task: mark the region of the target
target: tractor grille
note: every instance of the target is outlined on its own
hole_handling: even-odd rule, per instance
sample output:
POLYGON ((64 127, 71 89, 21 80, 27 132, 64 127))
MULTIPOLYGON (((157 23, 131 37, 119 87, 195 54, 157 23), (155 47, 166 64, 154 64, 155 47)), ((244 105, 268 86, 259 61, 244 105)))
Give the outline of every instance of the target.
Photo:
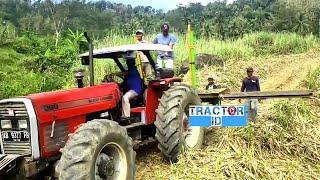
POLYGON ((23 102, 6 102, 8 103, 4 103, 0 104, 0 119, 4 119, 5 117, 12 118, 13 116, 9 113, 13 111, 14 113, 14 117, 19 118, 22 117, 28 118, 28 114, 25 106, 23 102))
MULTIPOLYGON (((18 122, 20 120, 27 120, 27 129, 23 131, 25 131, 29 132, 29 138, 30 136, 30 122, 25 104, 22 102, 7 102, 3 103, 0 103, 0 121, 5 120, 10 120, 11 122, 12 128, 10 129, 3 129, 1 126, 1 130, 2 132, 9 131, 22 131, 19 129, 18 122)), ((3 140, 2 142, 3 147, 2 152, 5 154, 29 155, 31 154, 31 147, 30 138, 29 141, 21 141, 23 142, 15 141, 7 141, 3 140)), ((0 136, 2 136, 2 134, 0 134, 0 136)), ((0 137, 3 139, 4 137, 0 137)))
POLYGON ((14 154, 23 155, 27 155, 31 154, 30 142, 25 143, 21 143, 11 142, 9 143, 3 143, 4 150, 4 154, 14 154))

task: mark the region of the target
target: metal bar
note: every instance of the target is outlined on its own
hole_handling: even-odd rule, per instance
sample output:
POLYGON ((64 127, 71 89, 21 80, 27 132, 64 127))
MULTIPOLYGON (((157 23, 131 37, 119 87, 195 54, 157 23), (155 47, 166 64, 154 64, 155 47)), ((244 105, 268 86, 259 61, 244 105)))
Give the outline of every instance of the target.
POLYGON ((254 98, 258 99, 275 98, 301 98, 314 96, 314 92, 309 90, 304 90, 302 91, 271 91, 257 92, 259 91, 251 92, 243 92, 235 93, 225 94, 226 91, 222 91, 206 92, 199 93, 200 98, 206 102, 211 100, 209 99, 218 99, 216 98, 223 99, 237 99, 254 98))
POLYGON ((136 122, 138 123, 129 124, 131 125, 123 126, 127 129, 130 129, 141 126, 145 125, 147 125, 141 122, 136 122))
POLYGON ((256 92, 248 92, 234 93, 228 94, 221 96, 225 99, 233 99, 250 98, 256 98, 260 99, 271 98, 297 98, 308 97, 313 96, 313 91, 310 91, 307 90, 303 91, 274 91, 256 92))
POLYGON ((115 55, 113 58, 115 62, 121 71, 124 72, 126 71, 119 60, 115 55))
POLYGON ((94 84, 94 72, 93 57, 93 46, 92 41, 89 37, 87 33, 88 32, 84 32, 84 35, 88 42, 89 50, 89 63, 90 79, 90 86, 93 86, 94 84))

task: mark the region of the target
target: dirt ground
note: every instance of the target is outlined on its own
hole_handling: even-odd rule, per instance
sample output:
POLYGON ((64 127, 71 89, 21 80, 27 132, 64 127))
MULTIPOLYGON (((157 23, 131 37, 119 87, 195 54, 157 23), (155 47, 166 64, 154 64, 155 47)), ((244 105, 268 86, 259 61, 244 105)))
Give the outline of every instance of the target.
MULTIPOLYGON (((305 85, 305 81, 308 73, 311 69, 315 68, 320 65, 320 57, 318 53, 314 52, 310 52, 302 54, 281 56, 272 58, 265 59, 262 61, 258 61, 260 62, 259 67, 266 69, 267 74, 262 81, 261 86, 261 91, 273 91, 306 89, 305 85)), ((162 177, 159 172, 164 171, 170 171, 174 167, 164 161, 161 154, 154 144, 153 146, 146 147, 137 152, 137 168, 136 179, 172 179, 168 177, 162 177)), ((279 100, 265 100, 259 103, 258 114, 267 111, 272 105, 274 101, 278 101, 279 100)), ((229 101, 222 104, 228 104, 239 103, 238 101, 229 101)), ((250 62, 244 65, 254 65, 255 61, 250 64, 250 62)), ((226 67, 226 71, 231 68, 226 67)), ((257 75, 259 76, 259 71, 257 75)))

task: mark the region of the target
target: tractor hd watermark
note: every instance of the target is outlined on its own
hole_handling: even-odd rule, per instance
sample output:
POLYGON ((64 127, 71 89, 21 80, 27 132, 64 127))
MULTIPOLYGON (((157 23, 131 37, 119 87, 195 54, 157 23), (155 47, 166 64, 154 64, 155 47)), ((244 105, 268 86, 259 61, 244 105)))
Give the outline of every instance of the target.
POLYGON ((189 120, 190 126, 197 126, 208 127, 212 126, 233 127, 243 127, 247 125, 247 119, 248 107, 243 105, 239 106, 190 106, 189 109, 189 120))

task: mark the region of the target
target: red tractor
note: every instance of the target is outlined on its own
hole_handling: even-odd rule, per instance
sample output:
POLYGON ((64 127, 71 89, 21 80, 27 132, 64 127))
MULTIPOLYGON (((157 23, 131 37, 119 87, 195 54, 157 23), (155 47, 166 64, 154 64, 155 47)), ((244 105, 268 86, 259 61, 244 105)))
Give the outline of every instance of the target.
POLYGON ((80 56, 83 65, 89 65, 90 79, 90 86, 84 88, 82 79, 84 75, 82 71, 77 72, 78 87, 69 90, 39 93, 11 99, 0 100, 0 110, 1 134, 0 180, 15 176, 32 178, 51 169, 56 178, 63 180, 78 179, 122 179, 134 179, 135 173, 135 155, 134 147, 138 146, 153 139, 158 142, 158 147, 168 161, 176 162, 179 156, 184 149, 201 147, 204 136, 204 127, 189 127, 188 119, 189 105, 198 105, 202 102, 196 91, 183 83, 181 78, 173 77, 171 72, 169 77, 165 70, 159 71, 151 55, 150 51, 172 51, 168 46, 152 44, 135 44, 94 50, 89 42, 89 52, 80 56), (121 121, 121 100, 124 93, 121 84, 106 78, 107 82, 94 85, 94 59, 113 60, 121 72, 127 71, 122 59, 128 51, 142 51, 148 58, 155 72, 160 72, 160 79, 150 81, 148 84, 143 84, 146 96, 140 96, 131 102, 131 111, 132 121, 126 122, 121 121))

